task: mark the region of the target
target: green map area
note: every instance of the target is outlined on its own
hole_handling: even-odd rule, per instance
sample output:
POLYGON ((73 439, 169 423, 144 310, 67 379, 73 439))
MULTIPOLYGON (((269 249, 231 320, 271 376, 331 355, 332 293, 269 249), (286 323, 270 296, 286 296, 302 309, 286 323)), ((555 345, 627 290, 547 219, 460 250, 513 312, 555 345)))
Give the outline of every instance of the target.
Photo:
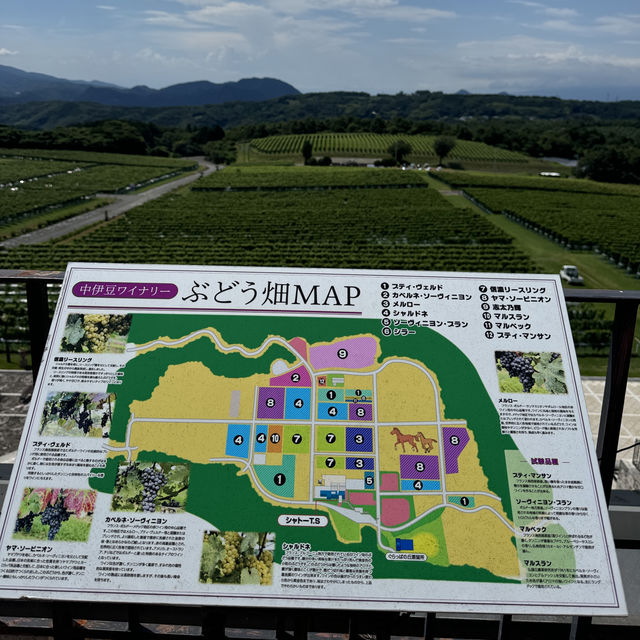
MULTIPOLYGON (((91 487, 114 496, 113 509, 142 510, 137 487, 124 492, 126 471, 133 464, 153 463, 167 475, 176 474, 182 482, 155 499, 152 509, 168 513, 186 511, 203 519, 203 530, 274 532, 276 563, 282 558, 282 543, 307 543, 315 550, 364 551, 373 553, 374 578, 408 578, 479 581, 518 581, 526 580, 524 524, 539 524, 545 513, 534 523, 514 522, 513 488, 508 465, 530 470, 511 437, 501 433, 499 416, 473 364, 455 345, 432 330, 421 328, 413 335, 380 336, 380 321, 357 319, 134 314, 128 342, 135 355, 123 370, 122 384, 108 387, 118 396, 108 443, 109 455, 104 477, 91 479, 91 487), (322 518, 324 526, 314 525, 303 517, 322 518)), ((551 492, 546 482, 538 489, 544 497, 551 492)))

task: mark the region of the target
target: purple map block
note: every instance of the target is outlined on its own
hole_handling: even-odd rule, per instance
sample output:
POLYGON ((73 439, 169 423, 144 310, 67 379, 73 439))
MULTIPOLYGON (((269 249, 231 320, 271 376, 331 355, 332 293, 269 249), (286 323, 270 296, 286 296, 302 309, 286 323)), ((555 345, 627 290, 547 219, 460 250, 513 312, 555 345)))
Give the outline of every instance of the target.
POLYGON ((400 464, 401 478, 405 479, 436 480, 440 478, 439 467, 439 459, 437 455, 404 455, 400 454, 400 464))
POLYGON ((354 403, 349 403, 349 421, 372 421, 372 404, 354 403))
POLYGON ((467 429, 463 427, 443 427, 442 431, 443 435, 445 460, 445 473, 458 473, 458 458, 469 441, 469 435, 467 429))
POLYGON ((284 418, 285 402, 285 388, 259 387, 258 396, 257 419, 271 419, 280 420, 284 418))
POLYGON ((312 382, 309 373, 305 367, 302 365, 287 373, 271 378, 270 383, 271 386, 283 386, 306 387, 312 387, 312 382))

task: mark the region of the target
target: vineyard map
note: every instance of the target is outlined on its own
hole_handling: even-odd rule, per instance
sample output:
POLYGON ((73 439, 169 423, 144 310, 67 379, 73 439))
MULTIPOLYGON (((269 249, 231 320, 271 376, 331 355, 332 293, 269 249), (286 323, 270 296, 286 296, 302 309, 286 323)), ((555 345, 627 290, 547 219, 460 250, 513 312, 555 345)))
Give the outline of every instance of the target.
MULTIPOLYGON (((214 510, 196 499, 197 468, 217 469, 213 482, 225 483, 224 494, 246 495, 235 485, 248 482, 254 497, 273 507, 265 522, 255 523, 264 510, 247 513, 240 529, 278 531, 277 516, 322 515, 328 517, 336 549, 374 543, 376 552, 385 556, 384 576, 406 575, 408 563, 393 560, 413 558, 411 571, 421 576, 419 567, 432 567, 433 577, 449 577, 435 568, 456 567, 455 578, 521 581, 522 569, 514 540, 520 533, 512 518, 504 450, 518 454, 512 439, 501 434, 495 410, 488 406, 473 367, 452 344, 426 329, 418 340, 385 338, 363 329, 376 325, 369 321, 306 320, 303 332, 292 320, 243 319, 243 327, 254 327, 252 346, 235 340, 232 319, 216 318, 175 322, 172 336, 161 334, 159 316, 134 315, 129 349, 135 356, 124 369, 124 385, 117 390, 119 401, 108 447, 112 468, 136 460, 171 460, 189 463, 192 469, 186 508, 222 530, 232 525, 237 504, 218 500, 214 510), (432 359, 452 362, 456 384, 449 394, 450 411, 443 400, 442 380, 427 362, 432 359), (474 393, 458 384, 461 378, 477 383, 474 393), (142 385, 136 372, 140 366, 147 374, 142 385), (398 346, 383 354, 382 343, 398 346), (220 469, 233 469, 233 475, 220 476, 220 469), (279 321, 284 331, 273 333, 279 321)), ((287 540, 320 541, 318 529, 287 531, 287 540)), ((104 491, 110 480, 93 484, 104 491)))
POLYGON ((430 612, 434 611, 561 615, 625 615, 624 596, 559 276, 236 267, 72 264, 67 269, 0 520, 0 590, 6 597, 212 606, 430 612))

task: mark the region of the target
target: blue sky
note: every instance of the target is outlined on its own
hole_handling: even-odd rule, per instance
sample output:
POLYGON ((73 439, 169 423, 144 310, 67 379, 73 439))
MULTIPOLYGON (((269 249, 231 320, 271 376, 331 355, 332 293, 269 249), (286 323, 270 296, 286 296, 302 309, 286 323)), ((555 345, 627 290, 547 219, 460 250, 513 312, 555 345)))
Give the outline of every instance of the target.
POLYGON ((87 0, 2 0, 0 19, 0 64, 73 79, 96 79, 125 86, 144 84, 157 88, 191 80, 229 81, 247 77, 278 77, 302 91, 358 90, 374 94, 433 90, 455 92, 463 88, 474 93, 501 92, 608 100, 640 98, 640 0, 562 0, 558 3, 523 0, 106 0, 102 3, 87 0))

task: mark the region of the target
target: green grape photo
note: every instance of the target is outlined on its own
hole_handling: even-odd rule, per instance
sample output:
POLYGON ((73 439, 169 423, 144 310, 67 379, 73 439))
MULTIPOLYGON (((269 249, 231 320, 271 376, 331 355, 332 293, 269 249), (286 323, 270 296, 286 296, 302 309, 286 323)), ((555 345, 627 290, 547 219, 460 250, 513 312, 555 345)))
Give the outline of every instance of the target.
POLYGON ((275 546, 275 533, 260 532, 207 531, 204 533, 199 576, 199 581, 203 583, 214 583, 268 585, 272 584, 272 571, 275 546))
POLYGON ((72 542, 84 542, 88 541, 96 499, 96 492, 92 490, 37 488, 25 488, 14 527, 13 539, 30 539, 72 542))
POLYGON ((136 461, 129 464, 121 465, 117 473, 111 507, 112 511, 132 511, 172 513, 184 513, 189 481, 189 465, 160 462, 142 462, 136 461))
POLYGON ((49 393, 42 411, 39 434, 45 436, 66 436, 108 438, 115 404, 116 395, 112 393, 95 393, 62 391, 49 393))
POLYGON ((132 319, 131 314, 79 314, 73 313, 68 315, 60 348, 63 352, 86 353, 124 353, 132 319))
POLYGON ((564 367, 561 354, 554 352, 495 351, 495 355, 500 393, 566 394, 567 390, 564 367))

